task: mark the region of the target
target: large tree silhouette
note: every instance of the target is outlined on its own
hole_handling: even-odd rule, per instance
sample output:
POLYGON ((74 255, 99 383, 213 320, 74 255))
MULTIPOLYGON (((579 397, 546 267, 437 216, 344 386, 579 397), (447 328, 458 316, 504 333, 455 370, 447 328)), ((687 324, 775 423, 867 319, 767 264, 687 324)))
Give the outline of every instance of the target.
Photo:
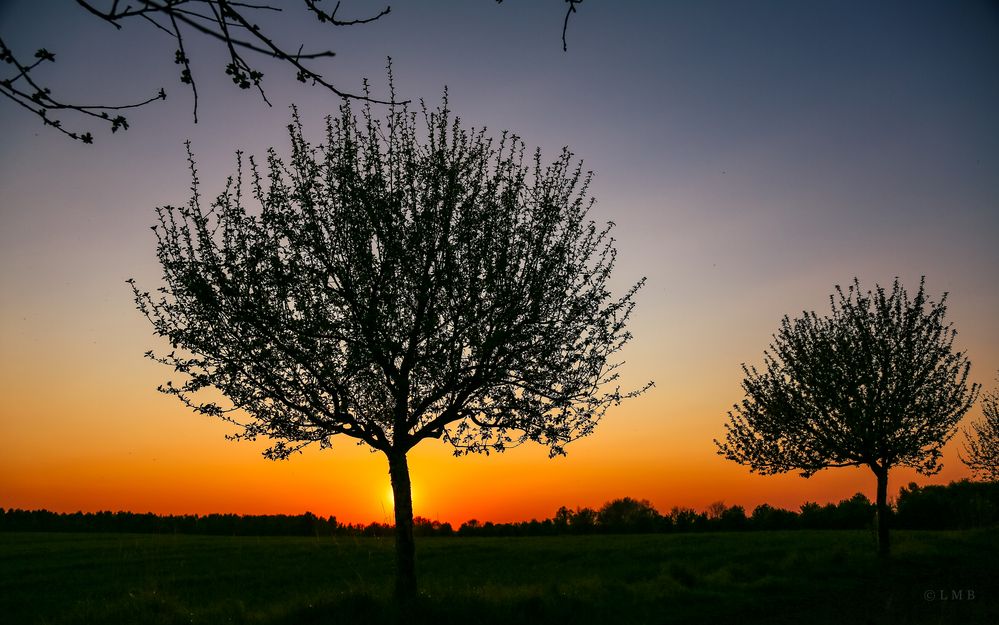
POLYGON ((831 314, 823 318, 810 311, 793 320, 785 316, 765 357, 765 371, 743 365, 745 398, 730 411, 725 442, 715 441, 721 455, 764 475, 798 470, 805 478, 826 467, 867 466, 876 475, 879 553, 889 554, 887 487, 890 468, 908 465, 927 475, 939 471, 941 448, 955 434, 957 423, 974 402, 979 387, 967 383, 970 364, 965 354, 952 348, 956 331, 944 321, 946 293, 937 303, 927 299, 923 279, 912 300, 896 278, 890 294, 880 286, 864 294, 857 279, 845 292, 839 286, 830 298, 831 314))
POLYGON ((980 422, 972 422, 970 430, 965 431, 964 455, 961 460, 979 477, 991 480, 999 480, 999 386, 985 395, 982 402, 984 420, 980 422))
POLYGON ((453 445, 456 453, 498 452, 530 440, 548 447, 551 456, 563 454, 566 443, 590 434, 607 408, 646 389, 621 392, 615 356, 631 337, 626 327, 641 280, 620 297, 612 296, 609 284, 616 253, 609 230, 587 219, 589 176, 565 149, 553 163, 545 165, 538 150, 525 158, 525 144, 511 133, 492 140, 483 129, 466 129, 448 113, 446 95, 442 108, 418 114, 394 105, 384 120, 376 119, 367 104, 359 121, 347 102, 327 124, 326 141, 315 148, 306 141, 297 117, 290 126, 291 158, 287 164, 271 150, 265 168, 251 161, 249 181, 240 168, 211 206, 202 205, 195 173, 194 196, 187 206, 159 208, 156 232, 165 285, 152 293, 134 288, 137 305, 174 350, 154 357, 186 377, 160 387, 198 412, 240 424, 236 439, 270 438, 276 442, 264 454, 279 460, 314 442, 326 449, 337 434, 352 438, 386 455, 395 502, 398 595, 409 598, 416 592, 411 493, 407 453, 424 439, 441 439, 453 445), (213 389, 229 399, 226 405, 198 394, 213 389))

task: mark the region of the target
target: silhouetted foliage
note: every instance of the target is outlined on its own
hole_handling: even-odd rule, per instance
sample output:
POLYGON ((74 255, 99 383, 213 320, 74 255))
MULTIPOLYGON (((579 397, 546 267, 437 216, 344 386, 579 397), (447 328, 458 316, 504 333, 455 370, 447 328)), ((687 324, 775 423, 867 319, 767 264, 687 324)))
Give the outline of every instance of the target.
POLYGON ((718 524, 720 529, 726 531, 735 531, 745 529, 748 525, 748 519, 742 506, 735 505, 724 510, 718 519, 718 524))
POLYGON ((555 515, 552 520, 553 530, 559 534, 589 534, 595 531, 597 523, 597 512, 590 508, 577 508, 573 510, 563 506, 557 510, 555 515))
POLYGON ((962 529, 994 526, 999 524, 999 482, 975 482, 967 480, 961 480, 944 486, 934 485, 920 487, 913 483, 901 489, 897 502, 896 525, 903 528, 914 529, 962 529))
POLYGON ((709 504, 704 512, 707 514, 708 519, 715 520, 721 517, 726 508, 724 501, 716 501, 709 504))
POLYGON ((961 459, 972 471, 978 477, 995 481, 999 479, 999 385, 989 393, 984 396, 982 401, 983 421, 971 423, 971 429, 964 432, 965 436, 964 451, 961 459))
POLYGON ((651 503, 646 500, 636 500, 629 497, 625 497, 606 503, 597 514, 597 523, 607 531, 615 532, 650 532, 655 530, 660 516, 651 503))
POLYGON ((750 518, 750 527, 754 529, 765 530, 784 530, 795 529, 798 525, 798 516, 795 512, 780 508, 776 508, 767 504, 761 504, 755 508, 750 518))
MULTIPOLYGON (((185 43, 192 37, 217 42, 225 54, 224 74, 240 89, 256 91, 268 105, 259 60, 276 60, 287 69, 293 71, 298 81, 318 86, 342 98, 389 104, 368 95, 345 91, 335 85, 312 66, 310 62, 335 56, 331 49, 305 50, 305 43, 280 43, 274 33, 279 29, 268 24, 268 14, 281 13, 287 6, 274 2, 250 3, 227 0, 136 0, 129 3, 76 1, 84 11, 80 17, 90 16, 107 22, 117 30, 134 23, 158 30, 149 40, 151 46, 162 32, 174 41, 169 53, 178 67, 180 81, 192 90, 194 122, 198 116, 198 92, 194 62, 185 43)), ((75 131, 64 128, 62 119, 53 116, 69 112, 107 124, 112 133, 129 128, 129 121, 120 111, 137 108, 167 97, 163 87, 153 96, 135 103, 98 105, 74 103, 58 98, 33 73, 41 63, 55 63, 57 54, 44 47, 37 49, 31 61, 24 61, 0 37, 0 60, 12 67, 12 74, 0 80, 0 93, 24 109, 38 116, 44 125, 55 128, 70 138, 89 144, 95 139, 90 131, 75 131)), ((321 0, 303 0, 300 8, 322 23, 335 27, 347 27, 375 22, 391 13, 390 5, 362 18, 342 19, 338 14, 342 2, 338 0, 330 13, 320 8, 321 0)), ((583 0, 566 0, 568 5, 562 29, 563 50, 567 49, 565 39, 569 17, 583 0)))
POLYGON ((852 498, 841 501, 837 507, 833 526, 840 528, 861 529, 872 527, 876 520, 877 506, 865 494, 857 493, 852 498))
POLYGON ((597 515, 596 511, 590 508, 583 507, 576 509, 571 519, 569 526, 571 532, 582 534, 592 533, 595 529, 597 524, 597 515))
POLYGON ((890 468, 909 465, 925 475, 938 472, 942 446, 955 434, 957 423, 974 402, 979 386, 966 384, 970 367, 966 354, 952 349, 956 330, 944 322, 946 293, 938 303, 927 300, 923 279, 913 300, 896 279, 890 294, 879 286, 864 295, 856 278, 845 294, 839 286, 830 298, 831 315, 823 318, 810 311, 793 321, 785 316, 765 357, 765 372, 743 365, 746 398, 729 413, 725 443, 715 441, 720 454, 765 475, 799 470, 805 478, 826 467, 868 466, 877 477, 878 538, 880 554, 889 552, 887 487, 890 468))
POLYGON ((691 531, 697 529, 702 529, 707 523, 708 518, 706 513, 696 513, 692 508, 680 507, 673 507, 668 516, 670 526, 677 531, 691 531))
MULTIPOLYGON (((873 527, 876 521, 876 506, 863 493, 857 493, 852 498, 843 500, 837 504, 830 503, 823 506, 813 502, 803 503, 798 516, 798 524, 803 529, 865 529, 873 527)), ((891 514, 890 508, 888 514, 891 514)))
POLYGON ((316 148, 305 141, 298 119, 290 127, 293 157, 288 165, 272 150, 263 174, 251 157, 250 198, 243 194, 242 166, 209 208, 202 204, 192 157, 195 195, 187 206, 158 208, 157 242, 166 285, 153 294, 133 287, 137 305, 174 349, 165 355, 146 354, 187 377, 177 386, 171 380, 159 388, 202 414, 222 418, 243 428, 232 439, 272 438, 266 457, 282 460, 310 443, 329 448, 335 435, 344 435, 387 455, 394 494, 401 596, 415 593, 411 494, 407 452, 424 439, 440 439, 453 445, 456 454, 500 452, 530 440, 548 447, 551 456, 563 454, 566 443, 590 434, 607 409, 646 390, 621 392, 615 356, 632 337, 626 328, 641 281, 615 300, 608 284, 616 259, 610 224, 600 228, 586 217, 593 200, 588 195, 590 177, 565 149, 553 164, 543 164, 539 150, 525 160, 525 144, 506 132, 496 141, 452 118, 445 98, 442 108, 424 113, 426 140, 418 140, 417 114, 393 105, 384 124, 366 106, 360 123, 346 101, 337 118, 328 119, 326 142, 316 148), (226 407, 198 393, 211 388, 230 401, 226 407), (260 205, 259 212, 248 210, 249 198, 260 205))

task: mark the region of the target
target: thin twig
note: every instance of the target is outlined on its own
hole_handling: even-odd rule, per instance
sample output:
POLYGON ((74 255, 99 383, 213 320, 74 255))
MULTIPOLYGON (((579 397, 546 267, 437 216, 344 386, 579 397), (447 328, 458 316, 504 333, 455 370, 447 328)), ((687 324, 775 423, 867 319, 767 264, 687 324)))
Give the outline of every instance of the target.
POLYGON ((563 51, 567 53, 566 33, 570 15, 576 12, 576 5, 581 4, 583 0, 565 0, 570 7, 567 9, 564 21, 562 35, 563 51))

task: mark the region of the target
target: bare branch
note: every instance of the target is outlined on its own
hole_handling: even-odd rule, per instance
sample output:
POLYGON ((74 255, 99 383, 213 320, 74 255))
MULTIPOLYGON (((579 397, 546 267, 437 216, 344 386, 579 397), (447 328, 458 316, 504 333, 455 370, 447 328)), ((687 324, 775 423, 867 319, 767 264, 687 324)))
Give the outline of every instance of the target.
POLYGON ((92 14, 106 21, 119 30, 123 27, 119 24, 118 24, 115 17, 113 16, 114 12, 114 6, 111 12, 105 13, 100 11, 84 0, 77 0, 77 4, 78 4, 92 14))
MULTIPOLYGON (((563 45, 563 51, 567 53, 567 43, 566 36, 569 19, 572 14, 577 12, 576 5, 582 4, 583 0, 564 0, 568 5, 564 19, 561 37, 563 45)), ((502 4, 503 0, 496 0, 497 4, 502 4)))
POLYGON ((0 37, 0 61, 13 66, 17 72, 10 78, 0 80, 0 93, 40 118, 44 125, 55 128, 70 138, 89 144, 94 141, 91 132, 70 131, 63 127, 62 120, 50 117, 48 113, 69 111, 93 118, 109 125, 111 133, 128 129, 128 120, 122 115, 111 115, 112 112, 138 108, 158 100, 164 100, 167 94, 162 89, 155 95, 145 100, 135 103, 118 105, 80 104, 66 104, 52 97, 51 90, 35 81, 31 74, 43 61, 55 62, 55 55, 44 48, 37 51, 35 57, 39 60, 29 65, 25 65, 20 62, 0 37), (23 80, 27 88, 20 87, 16 82, 23 80))
POLYGON ((581 4, 583 0, 565 0, 568 5, 569 5, 565 15, 562 33, 563 51, 566 52, 567 50, 566 33, 570 15, 576 12, 576 5, 581 4))
POLYGON ((364 19, 358 19, 343 21, 337 19, 336 14, 339 9, 341 4, 339 0, 331 13, 328 14, 319 9, 315 0, 304 0, 308 8, 316 15, 318 20, 322 23, 328 22, 336 26, 348 26, 362 24, 366 24, 375 21, 391 12, 391 6, 388 6, 374 16, 364 19))
MULTIPOLYGON (((336 56, 332 50, 306 51, 304 42, 289 47, 277 41, 262 27, 248 17, 259 12, 281 12, 282 8, 269 3, 226 0, 135 0, 127 4, 115 0, 107 4, 82 0, 75 0, 83 10, 119 30, 135 18, 169 35, 178 43, 173 51, 175 63, 182 66, 180 81, 190 86, 193 99, 193 120, 198 121, 199 97, 185 36, 197 35, 223 44, 229 59, 224 71, 239 89, 255 89, 265 103, 270 104, 262 82, 263 74, 255 65, 254 56, 277 61, 293 69, 298 81, 319 86, 340 98, 385 105, 404 104, 409 101, 395 101, 394 93, 389 99, 374 98, 368 91, 354 92, 341 89, 305 62, 336 56)), ((165 98, 165 91, 161 88, 158 95, 136 104, 89 106, 53 100, 48 89, 32 84, 32 90, 21 90, 13 85, 41 63, 41 60, 29 66, 17 65, 18 73, 1 82, 3 94, 40 118, 45 125, 55 127, 68 136, 91 144, 94 136, 89 132, 72 132, 62 128, 62 121, 49 118, 48 113, 55 110, 86 115, 95 111, 109 111, 135 108, 165 98)), ((303 0, 304 8, 321 22, 336 27, 347 27, 372 23, 390 14, 391 5, 366 18, 340 19, 337 15, 341 5, 339 0, 330 12, 322 11, 319 0, 303 0)), ((566 33, 570 16, 583 0, 564 0, 568 5, 563 23, 562 38, 563 50, 567 50, 566 33)), ((97 113, 96 117, 106 120, 112 132, 128 128, 128 122, 121 116, 110 117, 97 113)), ((13 58, 5 46, 4 56, 13 58)))
MULTIPOLYGON (((393 103, 362 94, 341 90, 316 71, 304 65, 305 61, 334 57, 333 50, 303 51, 304 43, 288 49, 273 40, 265 31, 247 19, 243 11, 281 12, 281 8, 269 4, 221 0, 141 0, 121 6, 116 0, 106 10, 87 0, 77 0, 77 4, 85 11, 121 30, 130 19, 137 18, 177 40, 174 62, 182 66, 180 80, 191 87, 193 99, 193 119, 197 123, 199 102, 198 91, 184 39, 186 34, 193 33, 223 43, 230 59, 225 71, 241 89, 255 88, 262 99, 270 105, 262 84, 263 73, 253 67, 243 53, 248 52, 266 58, 275 59, 293 67, 300 81, 318 85, 342 98, 361 100, 382 104, 393 103), (250 39, 234 36, 233 28, 245 33, 250 39), (156 17, 168 19, 168 26, 156 17)), ((100 119, 108 123, 112 132, 129 128, 127 120, 121 116, 111 116, 106 112, 136 108, 165 98, 165 91, 161 88, 157 95, 137 103, 100 105, 88 105, 59 101, 52 97, 50 89, 37 85, 28 74, 44 61, 54 61, 54 56, 44 50, 47 56, 29 65, 20 64, 9 49, 0 42, 3 60, 15 67, 15 74, 0 82, 0 92, 23 108, 38 116, 44 124, 55 128, 72 138, 88 143, 94 142, 92 133, 66 130, 61 119, 53 119, 50 114, 55 111, 73 113, 100 119), (20 89, 17 81, 26 81, 29 86, 20 89)), ((306 0, 304 8, 332 26, 349 26, 374 22, 390 12, 389 6, 370 18, 340 21, 336 16, 339 5, 329 14, 323 12, 314 0, 306 0)))

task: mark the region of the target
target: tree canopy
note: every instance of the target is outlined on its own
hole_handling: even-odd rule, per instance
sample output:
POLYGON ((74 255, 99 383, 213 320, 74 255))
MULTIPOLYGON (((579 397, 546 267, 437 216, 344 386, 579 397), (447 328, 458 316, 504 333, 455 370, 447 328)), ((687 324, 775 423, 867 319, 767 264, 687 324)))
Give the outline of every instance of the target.
MULTIPOLYGON (((764 371, 743 365, 745 399, 730 412, 724 442, 715 441, 721 455, 765 475, 797 470, 805 477, 827 467, 868 466, 878 478, 879 517, 886 522, 885 496, 889 468, 909 465, 925 475, 939 471, 942 446, 954 435, 958 422, 974 403, 979 386, 967 384, 970 366, 966 353, 954 350, 955 329, 945 321, 946 294, 936 303, 927 298, 923 279, 912 299, 896 278, 890 293, 880 286, 865 293, 857 280, 845 291, 837 286, 830 299, 831 315, 822 317, 811 311, 793 320, 785 316, 764 359, 764 371)), ((881 548, 887 553, 887 526, 882 523, 881 548)))
POLYGON ((995 481, 999 479, 999 386, 983 397, 982 404, 983 420, 971 423, 970 430, 965 430, 964 455, 962 459, 967 466, 972 469, 976 476, 995 481))
POLYGON ((186 206, 158 208, 157 250, 165 285, 152 293, 133 286, 137 305, 174 350, 152 357, 185 376, 160 387, 198 412, 240 425, 234 439, 270 438, 269 458, 285 458, 308 444, 330 447, 336 435, 352 438, 388 456, 396 504, 396 525, 412 559, 412 509, 406 453, 424 439, 442 439, 458 453, 500 452, 529 440, 547 446, 552 457, 564 453, 565 444, 591 433, 608 408, 649 388, 621 391, 617 354, 632 337, 626 328, 642 279, 619 297, 612 296, 609 281, 616 259, 610 223, 600 228, 588 218, 590 176, 566 149, 549 165, 512 133, 491 139, 484 129, 465 129, 444 105, 432 111, 393 106, 384 120, 376 119, 366 104, 359 120, 348 101, 327 124, 325 144, 307 143, 297 116, 289 127, 292 157, 287 163, 272 150, 264 167, 251 157, 248 181, 239 155, 236 174, 210 206, 201 201, 196 172, 193 198, 186 206), (228 399, 226 404, 200 392, 211 389, 228 399))

